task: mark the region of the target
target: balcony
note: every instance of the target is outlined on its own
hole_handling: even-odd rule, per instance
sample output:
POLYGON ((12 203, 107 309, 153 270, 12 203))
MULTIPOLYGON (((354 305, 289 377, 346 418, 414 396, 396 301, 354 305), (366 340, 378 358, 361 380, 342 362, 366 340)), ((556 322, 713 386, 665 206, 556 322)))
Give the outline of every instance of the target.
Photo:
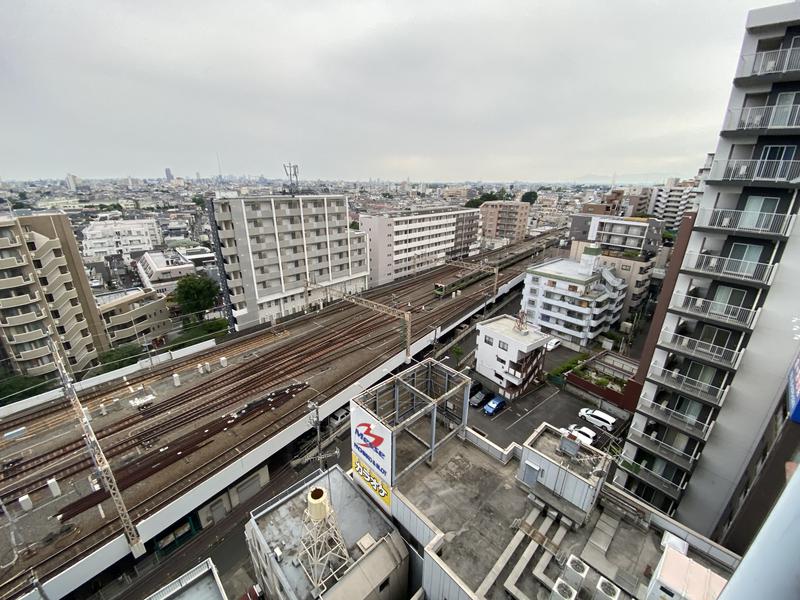
POLYGON ((742 232, 770 237, 774 236, 783 237, 787 236, 793 216, 785 213, 765 213, 727 209, 704 209, 700 208, 696 219, 695 228, 704 229, 726 233, 737 233, 742 232))
POLYGON ((800 74, 800 48, 790 48, 765 51, 741 56, 735 78, 735 83, 743 83, 748 80, 757 81, 776 81, 784 79, 792 79, 800 74))
POLYGON ((33 283, 33 278, 29 273, 28 275, 16 276, 9 277, 5 278, 0 278, 0 289, 10 289, 18 287, 25 285, 29 285, 33 283))
POLYGON ((675 333, 665 329, 660 333, 657 345, 667 350, 687 356, 725 368, 733 370, 737 368, 739 363, 742 352, 727 348, 675 333))
POLYGON ((26 263, 25 259, 21 257, 10 257, 6 258, 0 258, 0 270, 2 270, 24 266, 26 263))
POLYGON ((25 343, 48 337, 49 337, 48 331, 38 330, 29 331, 24 333, 13 334, 8 336, 11 343, 25 343))
POLYGON ((651 366, 646 377, 651 381, 683 395, 720 407, 723 403, 727 394, 728 386, 722 388, 692 378, 678 372, 665 369, 659 366, 651 366))
POLYGON ((4 318, 0 318, 0 325, 7 326, 16 326, 29 324, 44 319, 45 317, 44 313, 37 310, 32 310, 32 311, 17 315, 4 318))
POLYGON ((662 405, 645 398, 640 398, 637 407, 637 412, 647 416, 658 422, 668 425, 686 433, 694 437, 706 441, 713 427, 713 424, 708 424, 683 413, 668 408, 662 405))
POLYGON ((33 303, 38 302, 39 298, 38 292, 31 294, 21 294, 5 298, 0 298, 0 307, 4 308, 4 309, 23 306, 33 303))
POLYGON ((0 249, 5 249, 14 247, 19 246, 20 242, 19 238, 13 236, 0 236, 0 249))
POLYGON ((46 356, 50 355, 50 351, 49 347, 45 344, 45 345, 29 350, 23 351, 16 357, 18 361, 22 361, 33 360, 46 356))
POLYGON ((646 450, 669 461, 687 471, 691 471, 693 463, 698 457, 701 452, 698 451, 693 454, 689 454, 665 442, 659 440, 638 430, 631 427, 628 433, 628 440, 646 450))
POLYGON ((540 309, 540 314, 549 316, 554 319, 558 319, 583 327, 587 326, 588 315, 584 316, 580 315, 576 316, 566 314, 566 312, 560 312, 551 308, 545 308, 544 302, 540 309))
POLYGON ((675 499, 679 499, 686 484, 685 483, 681 486, 668 480, 641 464, 627 460, 623 460, 618 464, 622 469, 651 486, 657 489, 668 496, 675 499))
POLYGON ((743 307, 727 304, 712 300, 691 296, 684 294, 674 293, 669 306, 670 311, 711 322, 747 329, 753 328, 759 311, 743 307))
POLYGON ((57 370, 55 363, 51 362, 35 367, 31 367, 27 369, 27 375, 32 377, 45 375, 46 374, 51 373, 57 370))
POLYGON ((757 185, 763 187, 789 187, 797 185, 796 181, 800 176, 800 161, 796 160, 732 159, 728 160, 714 160, 712 164, 708 178, 708 183, 717 185, 727 183, 738 185, 757 185))
POLYGON ((741 132, 747 135, 755 135, 769 133, 778 133, 785 129, 787 133, 793 133, 800 128, 800 105, 774 105, 770 106, 756 106, 729 110, 722 131, 731 132, 741 132))
POLYGON ((685 272, 711 276, 716 279, 757 284, 767 286, 771 284, 775 265, 764 263, 741 260, 709 254, 705 254, 694 252, 687 252, 681 270, 685 272))

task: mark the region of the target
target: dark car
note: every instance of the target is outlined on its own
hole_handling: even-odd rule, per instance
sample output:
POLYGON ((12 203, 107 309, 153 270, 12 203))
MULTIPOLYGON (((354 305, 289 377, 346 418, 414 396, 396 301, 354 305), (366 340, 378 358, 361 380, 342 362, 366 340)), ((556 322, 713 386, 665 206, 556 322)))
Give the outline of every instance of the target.
POLYGON ((487 402, 488 398, 482 391, 478 391, 475 395, 471 396, 469 400, 469 404, 471 407, 478 408, 482 406, 487 402))

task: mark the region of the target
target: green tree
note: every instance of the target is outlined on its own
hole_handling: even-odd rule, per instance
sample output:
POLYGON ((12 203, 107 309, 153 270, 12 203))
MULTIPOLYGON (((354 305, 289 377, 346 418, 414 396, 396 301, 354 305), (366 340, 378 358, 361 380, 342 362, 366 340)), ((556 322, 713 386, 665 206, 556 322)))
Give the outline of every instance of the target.
POLYGON ((198 275, 188 275, 179 279, 174 294, 174 298, 180 308, 182 315, 189 316, 200 312, 196 316, 198 320, 203 320, 202 312, 215 306, 217 298, 219 294, 219 287, 217 283, 206 276, 198 275))
POLYGON ((197 194, 192 197, 192 201, 198 206, 200 207, 204 207, 205 205, 205 201, 204 197, 200 194, 197 194))
POLYGON ((104 365, 100 372, 104 373, 109 372, 132 364, 136 362, 143 351, 141 347, 136 344, 126 344, 100 354, 98 358, 100 363, 104 365))
POLYGON ((354 220, 349 224, 350 229, 355 230, 359 230, 360 228, 360 226, 359 221, 355 220, 354 220))
POLYGON ((502 201, 506 201, 510 199, 510 196, 505 188, 501 188, 498 192, 483 192, 478 198, 474 198, 468 201, 465 205, 465 207, 472 208, 476 208, 486 202, 502 201))
POLYGON ((17 193, 20 201, 21 200, 23 201, 28 199, 28 195, 26 191, 21 191, 17 193))
POLYGON ((524 193, 521 198, 521 201, 532 204, 537 202, 538 198, 538 193, 532 190, 524 193))
POLYGON ((34 377, 19 375, 12 375, 5 377, 10 373, 3 371, 2 390, 0 393, 0 406, 8 404, 33 396, 43 393, 56 387, 56 383, 44 377, 34 377))

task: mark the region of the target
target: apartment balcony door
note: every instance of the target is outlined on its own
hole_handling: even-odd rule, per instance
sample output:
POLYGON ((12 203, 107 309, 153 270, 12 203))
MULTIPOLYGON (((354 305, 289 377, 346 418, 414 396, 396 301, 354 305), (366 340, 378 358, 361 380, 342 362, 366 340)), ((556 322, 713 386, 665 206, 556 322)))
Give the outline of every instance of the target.
POLYGON ((771 230, 773 216, 777 211, 780 198, 774 197, 748 196, 744 210, 739 220, 738 227, 746 229, 758 230, 761 229, 771 230))
POLYGON ((734 243, 728 256, 730 260, 725 262, 724 271, 730 273, 740 275, 753 276, 758 265, 757 264, 760 258, 762 250, 761 246, 752 244, 734 243))
POLYGON ((692 421, 699 421, 703 407, 702 403, 687 398, 683 396, 679 396, 673 410, 686 416, 687 420, 692 421))
POLYGON ((794 158, 796 151, 796 146, 787 146, 769 145, 763 147, 760 159, 757 168, 756 179, 765 179, 769 180, 784 179, 789 175, 790 163, 794 158))
POLYGON ((716 374, 716 368, 692 361, 691 361, 687 372, 687 376, 702 383, 711 385, 716 374))
POLYGON ((798 104, 800 104, 800 92, 785 92, 779 94, 772 115, 770 123, 770 127, 791 127, 798 125, 798 104))
POLYGON ((702 347, 703 351, 711 354, 717 352, 716 347, 727 348, 730 338, 731 332, 711 325, 705 324, 702 329, 699 337, 700 341, 711 346, 710 348, 704 345, 702 347))
POLYGON ((714 300, 710 305, 709 312, 720 316, 737 318, 739 310, 745 303, 746 291, 726 286, 719 286, 716 290, 714 300))

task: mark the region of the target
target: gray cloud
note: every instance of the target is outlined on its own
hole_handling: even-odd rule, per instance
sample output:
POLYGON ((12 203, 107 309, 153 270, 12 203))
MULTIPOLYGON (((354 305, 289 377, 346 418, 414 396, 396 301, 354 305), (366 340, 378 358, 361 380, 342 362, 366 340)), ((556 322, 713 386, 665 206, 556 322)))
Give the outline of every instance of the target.
POLYGON ((216 173, 216 153, 220 152, 226 172, 279 176, 285 159, 298 161, 305 178, 448 180, 566 180, 589 174, 644 173, 693 174, 715 145, 749 8, 774 3, 770 0, 603 0, 404 2, 351 1, 267 2, 51 2, 7 4, 0 44, 0 174, 5 178, 61 177, 67 170, 85 177, 160 176, 167 165, 177 174, 216 173))

